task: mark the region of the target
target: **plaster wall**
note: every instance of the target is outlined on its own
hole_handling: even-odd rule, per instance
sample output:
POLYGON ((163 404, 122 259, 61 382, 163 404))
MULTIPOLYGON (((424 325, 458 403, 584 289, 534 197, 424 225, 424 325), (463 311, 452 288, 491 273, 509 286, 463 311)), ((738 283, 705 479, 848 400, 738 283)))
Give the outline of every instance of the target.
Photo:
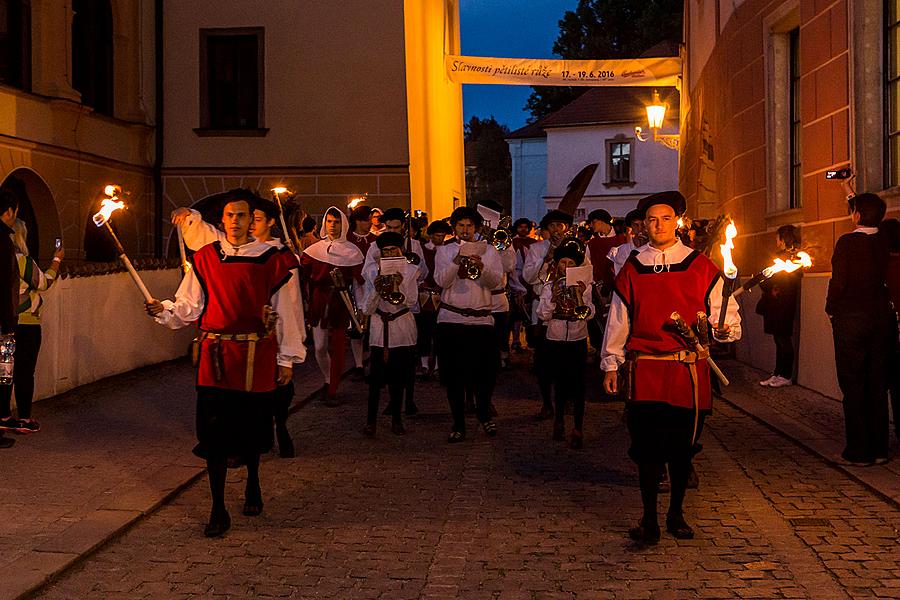
POLYGON ((538 222, 547 210, 544 200, 547 190, 547 138, 535 138, 533 139, 514 139, 508 141, 512 163, 512 216, 514 220, 520 218, 528 218, 538 222))

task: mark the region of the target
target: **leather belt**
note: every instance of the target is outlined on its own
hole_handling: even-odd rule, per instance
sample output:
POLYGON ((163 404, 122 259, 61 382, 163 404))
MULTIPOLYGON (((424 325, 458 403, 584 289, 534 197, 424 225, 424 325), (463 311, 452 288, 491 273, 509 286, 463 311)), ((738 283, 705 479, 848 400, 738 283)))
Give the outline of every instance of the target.
POLYGON ((442 303, 439 310, 445 310, 468 317, 484 317, 491 316, 492 312, 491 309, 484 309, 462 308, 453 306, 443 302, 442 303))
POLYGON ((382 319, 383 333, 383 359, 386 364, 389 356, 389 324, 394 320, 410 312, 408 307, 393 313, 389 313, 378 309, 374 312, 382 319))
POLYGON ((223 374, 222 354, 221 347, 221 341, 231 341, 244 342, 248 343, 247 361, 245 375, 245 391, 249 392, 252 391, 254 370, 255 366, 255 355, 256 345, 259 340, 267 338, 269 336, 261 336, 257 333, 218 333, 205 331, 201 331, 198 341, 202 344, 202 341, 208 339, 213 340, 212 349, 213 370, 216 381, 221 381, 223 374))
POLYGON ((499 289, 497 290, 492 290, 491 293, 492 296, 496 296, 501 295, 506 293, 506 290, 504 289, 499 289))

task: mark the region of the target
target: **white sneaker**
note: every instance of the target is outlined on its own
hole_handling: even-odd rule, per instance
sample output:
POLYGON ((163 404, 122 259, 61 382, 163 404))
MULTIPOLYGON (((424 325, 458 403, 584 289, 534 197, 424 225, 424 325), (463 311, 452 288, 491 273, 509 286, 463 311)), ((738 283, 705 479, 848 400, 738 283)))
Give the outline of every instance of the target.
POLYGON ((784 387, 792 385, 792 380, 779 376, 774 376, 772 380, 768 385, 769 387, 776 388, 784 387))
POLYGON ((769 378, 759 382, 759 385, 762 386, 766 387, 771 386, 772 383, 776 378, 775 374, 769 377, 769 378))

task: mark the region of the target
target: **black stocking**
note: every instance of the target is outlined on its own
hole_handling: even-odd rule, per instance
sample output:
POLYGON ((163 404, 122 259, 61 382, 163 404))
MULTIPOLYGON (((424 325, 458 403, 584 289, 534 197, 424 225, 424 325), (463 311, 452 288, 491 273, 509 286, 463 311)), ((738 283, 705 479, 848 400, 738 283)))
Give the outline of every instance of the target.
POLYGON ((668 516, 672 518, 683 518, 683 506, 687 485, 691 470, 691 458, 689 457, 674 460, 669 463, 670 489, 671 489, 668 516))
POLYGON ((256 501, 261 500, 261 494, 259 478, 259 470, 260 454, 253 454, 245 457, 247 472, 247 479, 245 493, 245 501, 256 501))
POLYGON ((221 513, 226 511, 224 497, 227 468, 225 459, 210 459, 207 459, 208 476, 212 501, 212 513, 221 513))
POLYGON ((665 465, 659 463, 645 462, 638 464, 639 480, 643 510, 643 515, 641 523, 646 526, 658 526, 657 506, 659 481, 665 465))

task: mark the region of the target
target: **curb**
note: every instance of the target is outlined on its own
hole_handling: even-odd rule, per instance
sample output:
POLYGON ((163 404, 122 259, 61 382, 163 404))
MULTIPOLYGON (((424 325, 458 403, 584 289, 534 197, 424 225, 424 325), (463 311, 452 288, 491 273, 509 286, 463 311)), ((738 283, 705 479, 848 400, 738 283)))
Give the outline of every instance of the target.
MULTIPOLYGON (((118 524, 84 549, 76 553, 33 550, 11 564, 22 563, 21 568, 22 577, 28 587, 24 591, 14 592, 9 597, 0 590, 0 599, 8 598, 18 600, 24 600, 32 598, 63 577, 70 571, 79 566, 105 547, 120 538, 133 528, 168 504, 192 485, 204 477, 206 473, 206 468, 200 468, 186 479, 175 486, 147 509, 143 511, 109 510, 104 513, 135 514, 118 524), (46 569, 34 569, 34 562, 47 565, 46 569), (35 557, 43 560, 33 561, 35 557)), ((311 403, 318 390, 314 390, 298 401, 289 409, 288 414, 293 415, 311 403)), ((348 369, 341 377, 346 377, 352 369, 348 369)))

